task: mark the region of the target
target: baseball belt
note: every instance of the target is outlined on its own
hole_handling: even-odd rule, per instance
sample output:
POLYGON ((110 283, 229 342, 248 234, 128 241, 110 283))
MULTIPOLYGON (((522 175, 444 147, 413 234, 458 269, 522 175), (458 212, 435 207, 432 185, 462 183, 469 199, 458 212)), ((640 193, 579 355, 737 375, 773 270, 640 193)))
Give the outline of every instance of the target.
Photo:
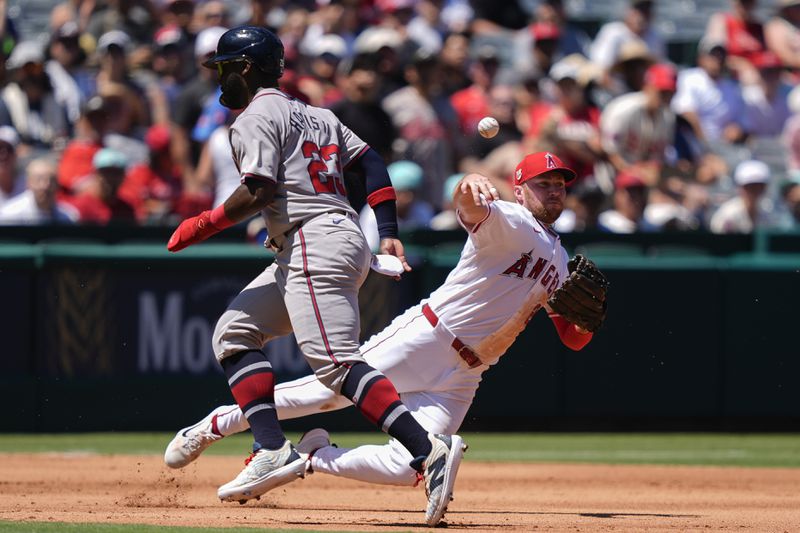
MULTIPOLYGON (((481 365, 482 363, 471 348, 462 342, 459 338, 454 336, 451 346, 455 349, 460 357, 468 364, 469 368, 475 368, 481 365)), ((423 314, 432 327, 436 327, 439 322, 439 319, 433 310, 429 306, 428 304, 424 304, 422 308, 423 314)))

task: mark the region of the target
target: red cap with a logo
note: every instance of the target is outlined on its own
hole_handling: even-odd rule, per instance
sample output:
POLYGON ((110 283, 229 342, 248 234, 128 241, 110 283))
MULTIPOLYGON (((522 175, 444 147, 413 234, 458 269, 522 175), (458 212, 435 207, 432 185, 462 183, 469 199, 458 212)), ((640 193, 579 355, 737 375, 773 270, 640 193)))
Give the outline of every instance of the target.
POLYGON ((526 156, 517 166, 515 172, 513 181, 514 185, 521 185, 527 181, 540 175, 553 170, 561 171, 564 176, 566 185, 575 180, 577 176, 573 170, 565 166, 561 160, 555 155, 549 152, 538 152, 526 156))

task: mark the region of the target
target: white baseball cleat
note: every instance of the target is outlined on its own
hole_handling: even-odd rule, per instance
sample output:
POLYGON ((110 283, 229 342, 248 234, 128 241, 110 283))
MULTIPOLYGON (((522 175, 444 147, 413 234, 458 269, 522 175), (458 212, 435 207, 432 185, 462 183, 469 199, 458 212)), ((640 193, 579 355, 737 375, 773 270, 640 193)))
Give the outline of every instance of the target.
POLYGON ((183 468, 198 458, 207 447, 224 437, 213 431, 214 419, 224 412, 230 411, 230 407, 222 406, 215 409, 198 423, 180 430, 170 442, 165 450, 164 459, 166 465, 172 468, 183 468))
POLYGON ((435 526, 441 521, 447 509, 448 504, 452 499, 454 484, 460 464, 467 446, 459 435, 440 435, 428 434, 433 447, 432 450, 424 462, 423 475, 428 503, 426 511, 426 523, 430 526, 435 526))
POLYGON ((321 448, 326 447, 331 445, 329 433, 325 429, 317 428, 308 431, 302 435, 296 446, 297 451, 306 461, 306 473, 314 473, 311 464, 311 458, 315 452, 321 448))
POLYGON ((304 477, 306 459, 300 456, 290 441, 286 440, 283 446, 276 450, 269 450, 262 448, 256 443, 252 454, 245 462, 245 467, 236 478, 218 488, 218 497, 223 501, 238 501, 242 503, 250 499, 257 498, 261 495, 275 488, 304 477))

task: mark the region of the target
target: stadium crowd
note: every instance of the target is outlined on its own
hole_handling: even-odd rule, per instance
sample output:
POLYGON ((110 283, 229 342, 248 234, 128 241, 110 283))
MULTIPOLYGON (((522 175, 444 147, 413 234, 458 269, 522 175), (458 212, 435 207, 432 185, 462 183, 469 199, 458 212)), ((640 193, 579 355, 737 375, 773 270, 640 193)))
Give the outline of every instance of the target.
MULTIPOLYGON (((674 65, 653 20, 657 0, 628 0, 621 18, 602 23, 593 39, 567 16, 562 0, 519 1, 443 0, 64 0, 52 9, 47 40, 19 36, 4 0, 0 2, 0 223, 170 224, 221 203, 240 182, 228 147, 227 128, 237 116, 219 104, 215 72, 201 66, 226 28, 246 23, 271 27, 285 44, 286 71, 280 83, 284 92, 317 106, 328 107, 385 158, 396 190, 401 229, 459 227, 450 200, 454 186, 467 171, 489 175, 505 199, 513 198, 509 179, 517 162, 528 152, 547 150, 557 154, 579 174, 557 228, 560 232, 596 230, 620 233, 673 230, 750 233, 754 228, 800 228, 800 0, 776 0, 772 17, 761 22, 756 16, 757 0, 732 0, 729 9, 712 15, 691 65, 674 65), (489 140, 478 135, 476 125, 483 116, 495 116, 502 128, 489 140)), ((366 222, 372 217, 357 183, 349 182, 351 200, 366 222)))

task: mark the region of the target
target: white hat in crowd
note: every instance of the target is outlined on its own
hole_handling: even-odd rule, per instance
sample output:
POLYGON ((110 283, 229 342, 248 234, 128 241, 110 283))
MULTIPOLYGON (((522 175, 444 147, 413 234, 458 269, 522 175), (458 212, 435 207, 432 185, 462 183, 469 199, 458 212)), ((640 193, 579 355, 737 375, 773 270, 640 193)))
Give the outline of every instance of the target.
POLYGON ((742 186, 752 184, 767 184, 770 180, 770 171, 768 165, 762 161, 752 160, 748 160, 739 164, 736 168, 734 176, 734 180, 737 185, 742 186))
POLYGON ((207 56, 208 54, 215 53, 219 39, 227 30, 226 28, 219 26, 213 26, 205 29, 199 32, 195 41, 195 50, 194 48, 195 57, 200 58, 207 56))
POLYGON ((4 126, 0 126, 0 141, 8 144, 15 148, 17 147, 20 141, 19 135, 15 129, 11 126, 6 125, 4 126))
POLYGON ((39 41, 30 40, 21 42, 15 46, 9 58, 6 63, 6 68, 11 69, 20 68, 29 63, 43 64, 45 60, 43 45, 39 41))
POLYGON ((129 51, 132 44, 128 34, 120 30, 112 30, 102 35, 99 39, 97 45, 97 50, 99 54, 106 54, 111 46, 116 46, 125 52, 129 51))

